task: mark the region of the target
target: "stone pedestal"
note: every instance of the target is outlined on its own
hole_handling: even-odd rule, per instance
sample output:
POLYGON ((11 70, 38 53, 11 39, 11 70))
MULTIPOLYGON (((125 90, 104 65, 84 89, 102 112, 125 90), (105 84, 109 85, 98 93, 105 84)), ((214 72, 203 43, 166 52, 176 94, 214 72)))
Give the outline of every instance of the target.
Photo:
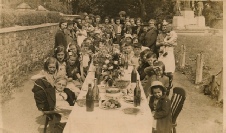
POLYGON ((204 16, 197 16, 196 18, 195 16, 196 22, 196 24, 200 27, 205 27, 205 20, 204 16))
POLYGON ((174 16, 173 19, 173 27, 175 27, 177 29, 184 29, 185 28, 184 25, 185 27, 184 21, 184 17, 182 16, 174 16))
POLYGON ((194 11, 190 10, 184 10, 186 11, 181 11, 182 16, 183 14, 184 19, 185 23, 184 21, 185 25, 195 24, 196 22, 194 18, 195 18, 194 15, 194 11))

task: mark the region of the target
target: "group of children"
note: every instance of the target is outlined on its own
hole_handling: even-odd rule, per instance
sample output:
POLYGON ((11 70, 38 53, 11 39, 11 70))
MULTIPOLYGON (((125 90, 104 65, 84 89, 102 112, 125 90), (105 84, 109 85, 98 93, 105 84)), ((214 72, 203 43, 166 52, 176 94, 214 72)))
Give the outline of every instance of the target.
MULTIPOLYGON (((81 19, 76 19, 65 36, 69 36, 71 41, 67 42, 67 46, 63 45, 55 46, 53 57, 49 57, 44 64, 44 68, 40 74, 42 78, 35 79, 35 84, 33 91, 37 100, 40 95, 44 95, 47 86, 39 82, 46 82, 48 85, 48 89, 52 88, 55 90, 49 93, 54 93, 52 104, 48 109, 46 104, 51 101, 47 99, 46 103, 36 100, 37 107, 41 110, 52 110, 56 108, 70 109, 75 103, 80 90, 78 86, 81 86, 84 81, 94 54, 99 51, 103 47, 110 48, 114 51, 118 51, 127 56, 129 65, 135 64, 137 71, 140 75, 140 79, 142 83, 146 96, 149 100, 149 105, 155 119, 157 119, 157 126, 154 131, 166 133, 170 132, 171 126, 170 126, 171 118, 170 101, 168 98, 169 92, 172 87, 172 82, 167 74, 165 74, 165 66, 163 62, 158 59, 159 55, 158 55, 148 48, 143 46, 142 43, 143 30, 147 27, 141 25, 141 18, 136 19, 127 17, 122 22, 122 18, 110 19, 107 16, 104 20, 104 23, 100 24, 100 16, 97 15, 93 22, 91 21, 88 15, 81 19)), ((167 44, 168 42, 175 34, 173 33, 165 37, 163 41, 167 44)), ((161 51, 165 54, 167 54, 167 48, 165 45, 161 45, 161 51)))

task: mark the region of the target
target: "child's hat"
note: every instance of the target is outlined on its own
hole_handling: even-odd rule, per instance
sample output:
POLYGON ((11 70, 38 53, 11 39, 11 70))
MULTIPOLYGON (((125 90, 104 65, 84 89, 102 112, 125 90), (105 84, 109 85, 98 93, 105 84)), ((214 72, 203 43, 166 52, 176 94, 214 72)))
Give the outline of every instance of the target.
POLYGON ((165 92, 166 92, 166 88, 165 87, 162 83, 163 82, 157 81, 152 81, 150 88, 152 93, 152 89, 155 87, 159 87, 163 89, 164 91, 165 92))

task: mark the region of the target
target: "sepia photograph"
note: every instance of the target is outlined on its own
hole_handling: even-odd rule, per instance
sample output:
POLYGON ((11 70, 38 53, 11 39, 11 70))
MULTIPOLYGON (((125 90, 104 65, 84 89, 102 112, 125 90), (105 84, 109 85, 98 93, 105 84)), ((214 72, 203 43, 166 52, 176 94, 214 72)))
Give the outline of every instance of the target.
POLYGON ((225 17, 226 1, 222 0, 0 0, 0 114, 0 133, 226 133, 225 87, 223 79, 226 73, 223 69, 225 65, 224 59, 224 43, 226 43, 225 17))

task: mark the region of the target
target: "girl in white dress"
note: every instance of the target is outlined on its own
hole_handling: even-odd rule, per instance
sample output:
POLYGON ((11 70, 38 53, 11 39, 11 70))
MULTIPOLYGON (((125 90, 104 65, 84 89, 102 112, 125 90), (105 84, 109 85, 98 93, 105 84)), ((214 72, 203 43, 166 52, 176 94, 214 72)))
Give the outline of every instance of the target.
POLYGON ((81 48, 81 45, 85 38, 87 38, 87 33, 85 25, 80 26, 82 27, 79 26, 78 25, 79 29, 76 33, 77 39, 77 43, 81 48))

